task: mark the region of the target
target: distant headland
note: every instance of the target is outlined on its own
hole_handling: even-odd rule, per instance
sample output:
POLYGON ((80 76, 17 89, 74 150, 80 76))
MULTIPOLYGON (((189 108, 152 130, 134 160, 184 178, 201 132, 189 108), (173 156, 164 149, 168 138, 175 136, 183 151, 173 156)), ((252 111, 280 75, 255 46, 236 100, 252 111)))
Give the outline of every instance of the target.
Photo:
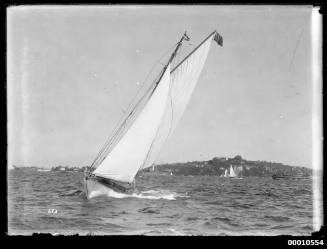
MULTIPOLYGON (((213 159, 206 161, 194 161, 190 162, 180 163, 163 164, 155 166, 155 170, 166 172, 170 172, 175 175, 214 175, 223 176, 226 171, 232 167, 237 174, 241 173, 242 177, 252 176, 265 177, 271 176, 277 174, 284 174, 291 175, 300 174, 308 176, 312 176, 312 170, 305 167, 291 166, 280 163, 275 162, 259 161, 252 161, 244 159, 239 155, 232 158, 222 157, 214 157, 213 159)), ((154 169, 146 169, 146 171, 150 171, 154 169)))
MULTIPOLYGON (((305 167, 291 166, 276 162, 260 161, 252 161, 244 159, 239 155, 232 158, 222 157, 215 157, 207 161, 195 161, 180 163, 159 164, 141 171, 138 173, 147 172, 158 172, 176 175, 212 175, 223 176, 232 167, 236 174, 240 174, 241 172, 242 177, 252 176, 265 177, 271 176, 277 174, 285 174, 290 175, 301 174, 307 176, 312 176, 312 170, 305 167)), ((26 167, 20 167, 13 165, 13 170, 23 170, 52 171, 60 171, 64 172, 68 171, 77 172, 84 172, 87 166, 77 167, 62 166, 60 165, 49 168, 42 168, 34 166, 26 167)))

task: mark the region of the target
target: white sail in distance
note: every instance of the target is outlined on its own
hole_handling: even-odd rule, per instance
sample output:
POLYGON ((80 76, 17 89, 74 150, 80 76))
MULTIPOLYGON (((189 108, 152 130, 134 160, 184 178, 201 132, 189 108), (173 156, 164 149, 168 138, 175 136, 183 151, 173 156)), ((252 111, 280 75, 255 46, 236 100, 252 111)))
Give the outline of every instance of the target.
POLYGON ((152 145, 146 160, 142 168, 143 169, 149 167, 154 163, 166 142, 176 127, 184 112, 199 78, 209 52, 210 46, 215 33, 212 33, 201 45, 172 70, 171 75, 171 83, 169 95, 162 121, 156 137, 152 145))
POLYGON ((230 172, 229 176, 232 177, 236 177, 237 176, 234 171, 232 164, 230 167, 230 172))
POLYGON ((170 65, 168 65, 152 95, 129 129, 111 151, 109 154, 93 172, 95 175, 119 181, 132 183, 136 174, 145 161, 151 146, 155 138, 163 116, 168 98, 170 82, 170 65))
POLYGON ((234 171, 237 176, 237 177, 241 177, 240 176, 243 170, 242 166, 236 166, 238 167, 234 167, 234 171))

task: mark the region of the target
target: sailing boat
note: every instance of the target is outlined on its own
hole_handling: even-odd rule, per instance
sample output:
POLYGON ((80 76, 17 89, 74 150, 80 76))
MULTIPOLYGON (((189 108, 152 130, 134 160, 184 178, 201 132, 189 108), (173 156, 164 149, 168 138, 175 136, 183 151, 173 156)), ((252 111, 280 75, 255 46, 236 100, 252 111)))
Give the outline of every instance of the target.
POLYGON ((185 109, 198 80, 208 54, 212 40, 216 41, 221 47, 223 44, 223 37, 216 31, 214 31, 206 38, 191 52, 175 66, 171 68, 172 63, 184 41, 189 41, 190 39, 185 32, 166 63, 156 79, 146 91, 140 99, 127 114, 112 136, 111 135, 96 157, 91 166, 86 168, 84 179, 84 190, 87 198, 91 198, 94 193, 109 189, 120 192, 132 192, 135 186, 135 177, 138 171, 152 166, 163 147, 177 125, 185 109))
POLYGON ((233 178, 238 176, 236 174, 235 172, 232 165, 230 165, 230 172, 229 177, 233 178))
POLYGON ((241 166, 237 166, 234 168, 233 169, 236 175, 237 176, 233 178, 236 179, 243 179, 243 167, 241 166))
POLYGON ((229 175, 228 176, 228 171, 229 170, 225 169, 223 177, 228 177, 229 175))

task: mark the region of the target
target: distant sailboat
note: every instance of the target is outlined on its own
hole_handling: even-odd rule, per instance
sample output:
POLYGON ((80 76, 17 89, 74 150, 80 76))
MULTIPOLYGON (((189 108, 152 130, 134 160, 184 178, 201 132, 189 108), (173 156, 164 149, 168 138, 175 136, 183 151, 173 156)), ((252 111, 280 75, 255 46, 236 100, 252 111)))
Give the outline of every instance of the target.
POLYGON ((229 170, 227 169, 225 169, 224 174, 220 176, 222 177, 236 179, 244 179, 240 177, 239 176, 242 171, 237 167, 236 166, 234 170, 234 168, 231 164, 229 170))
POLYGON ((38 172, 49 172, 51 170, 49 169, 37 169, 38 172))
POLYGON ((179 42, 157 78, 133 108, 126 116, 110 138, 105 144, 93 162, 91 166, 86 169, 84 180, 84 191, 89 199, 93 191, 100 191, 105 188, 109 188, 121 192, 127 192, 133 189, 137 172, 146 168, 151 167, 156 159, 167 140, 170 136, 180 120, 195 87, 207 57, 212 40, 215 40, 219 45, 223 46, 223 40, 216 30, 214 31, 180 62, 175 67, 171 69, 171 65, 176 55, 184 40, 188 41, 189 37, 185 33, 179 42))
POLYGON ((242 178, 243 174, 242 175, 243 170, 242 166, 237 166, 233 167, 231 164, 230 169, 230 177, 233 179, 244 179, 242 178))
POLYGON ((235 174, 237 175, 236 179, 243 179, 243 167, 241 166, 236 166, 234 169, 235 174))
POLYGON ((232 178, 237 177, 237 176, 234 171, 232 164, 230 167, 230 171, 229 176, 230 177, 232 178))

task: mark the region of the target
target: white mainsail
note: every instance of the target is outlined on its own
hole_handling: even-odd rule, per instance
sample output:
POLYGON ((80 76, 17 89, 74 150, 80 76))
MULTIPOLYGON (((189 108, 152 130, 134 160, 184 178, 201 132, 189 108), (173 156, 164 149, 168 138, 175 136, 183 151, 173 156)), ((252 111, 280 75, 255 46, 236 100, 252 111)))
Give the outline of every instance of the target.
POLYGON ((170 77, 170 65, 168 65, 160 80, 157 87, 143 109, 128 130, 121 139, 97 168, 92 172, 96 175, 124 182, 132 183, 136 174, 146 159, 147 155, 154 140, 162 119, 169 93, 170 77))
POLYGON ((147 157, 145 162, 141 168, 143 169, 151 166, 155 162, 165 143, 176 127, 190 99, 206 60, 214 33, 213 33, 192 53, 175 68, 171 71, 171 80, 169 96, 165 109, 161 124, 147 157))
POLYGON ((228 173, 227 169, 225 169, 224 176, 224 177, 228 177, 228 173))

